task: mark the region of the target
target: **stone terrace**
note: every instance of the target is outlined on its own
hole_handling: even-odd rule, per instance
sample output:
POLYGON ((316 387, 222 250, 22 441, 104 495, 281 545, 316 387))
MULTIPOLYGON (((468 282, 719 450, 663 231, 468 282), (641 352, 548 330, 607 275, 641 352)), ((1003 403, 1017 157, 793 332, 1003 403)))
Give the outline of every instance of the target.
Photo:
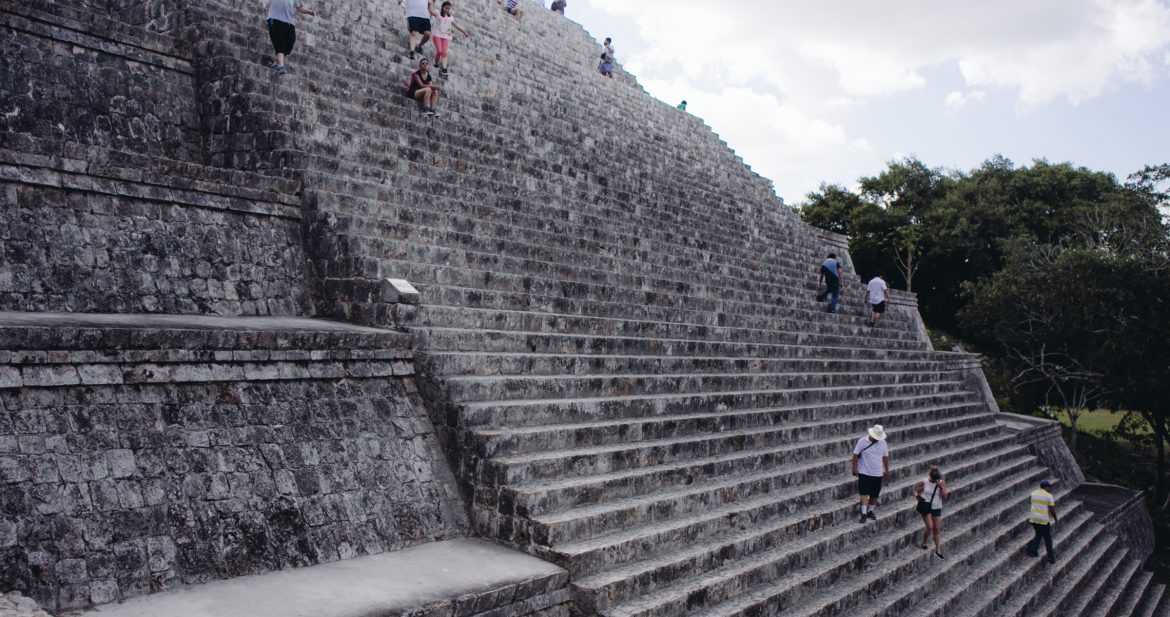
MULTIPOLYGON (((180 147, 156 132, 142 139, 133 118, 62 135, 18 115, 5 126, 6 200, 26 206, 18 221, 62 247, 61 257, 28 250, 4 292, 6 309, 314 316, 409 332, 412 366, 396 395, 427 409, 436 450, 442 447, 467 507, 453 512, 453 491, 424 497, 441 523, 413 537, 420 542, 459 535, 463 526, 567 569, 573 611, 579 615, 1168 614, 1170 605, 1140 565, 1149 547, 1081 504, 1072 489, 1083 480, 1051 424, 1000 418, 974 357, 932 352, 911 297, 896 293, 881 328, 865 326, 861 278, 848 261, 846 239, 805 227, 702 122, 648 97, 628 74, 611 81, 596 75, 596 45, 583 30, 553 13, 535 10, 519 25, 490 0, 458 2, 458 17, 476 36, 452 44, 452 71, 437 120, 421 116, 400 94, 410 71, 400 10, 394 3, 349 0, 323 5, 321 18, 302 18, 288 76, 271 76, 260 5, 239 0, 111 6, 29 0, 6 26, 26 39, 63 30, 90 36, 113 15, 119 25, 90 46, 128 57, 146 50, 165 56, 146 77, 188 97, 165 124, 180 132, 195 119, 200 133, 180 147), (852 442, 876 421, 891 429, 892 473, 877 522, 858 525, 846 463, 852 442), (947 508, 947 562, 932 562, 913 540, 921 525, 908 509, 911 486, 934 464, 946 470, 956 496, 947 508), (1024 559, 1026 494, 1042 476, 1060 478, 1059 564, 1024 559), (842 313, 828 316, 812 298, 817 264, 830 249, 844 255, 847 273, 842 313), (190 189, 202 194, 190 219, 137 215, 161 201, 181 203, 190 189), (421 291, 421 304, 400 304, 386 291, 386 277, 409 279, 421 291), (102 258, 101 232, 129 241, 130 264, 102 258), (134 275, 160 262, 156 242, 166 242, 164 270, 183 285, 134 275), (102 206, 77 194, 109 194, 129 203, 102 206), (141 219, 161 221, 145 233, 116 226, 141 219), (86 289, 90 269, 111 281, 86 289), (67 254, 95 253, 74 265, 67 254), (100 218, 121 207, 130 217, 100 218)), ((127 575, 100 577, 70 561, 61 571, 81 573, 57 586, 87 584, 93 603, 160 589, 174 577, 189 583, 402 548, 375 533, 363 544, 310 537, 316 561, 269 549, 204 570, 159 561, 162 584, 153 587, 154 560, 127 575), (111 595, 111 583, 139 591, 111 595)), ((325 390, 350 387, 355 376, 331 367, 310 397, 326 405, 362 398, 325 390)), ((310 481, 294 493, 325 502, 331 493, 310 481)), ((220 369, 172 372, 209 383, 220 369)), ((429 614, 465 614, 457 603, 436 603, 429 614)), ((353 533, 338 517, 330 538, 353 533)), ((532 610, 565 611, 560 598, 532 610)), ((374 342, 397 336, 363 327, 374 342)), ((558 592, 529 584, 534 598, 558 592)), ((346 347, 321 336, 330 354, 346 347)), ((386 483, 369 500, 399 490, 386 483)), ((362 349, 408 345, 364 342, 362 349)), ((363 501, 347 520, 363 520, 363 501)), ((437 491, 446 472, 433 466, 437 491)))

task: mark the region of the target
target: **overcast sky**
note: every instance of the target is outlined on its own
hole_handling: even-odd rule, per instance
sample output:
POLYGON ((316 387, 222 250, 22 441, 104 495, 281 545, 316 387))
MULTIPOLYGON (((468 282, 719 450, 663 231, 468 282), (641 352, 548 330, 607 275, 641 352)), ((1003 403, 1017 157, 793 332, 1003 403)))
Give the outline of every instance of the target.
POLYGON ((1170 0, 982 0, 978 2, 750 0, 735 3, 704 0, 570 0, 567 14, 599 38, 613 36, 618 59, 651 94, 674 105, 682 98, 758 172, 774 181, 778 195, 794 205, 823 181, 853 186, 858 177, 880 173, 888 161, 913 154, 929 165, 968 170, 997 153, 1024 165, 1039 157, 1113 172, 1122 178, 1146 164, 1170 161, 1170 0))

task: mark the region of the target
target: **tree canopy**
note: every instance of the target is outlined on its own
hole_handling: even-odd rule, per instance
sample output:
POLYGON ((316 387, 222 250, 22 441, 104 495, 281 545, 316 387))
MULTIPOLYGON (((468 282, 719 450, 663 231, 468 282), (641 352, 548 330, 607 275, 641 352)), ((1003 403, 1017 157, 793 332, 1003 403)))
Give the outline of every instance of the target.
POLYGON ((1009 370, 1012 388, 1010 396, 1021 408, 1048 406, 1066 410, 1075 428, 1076 414, 1086 408, 1107 407, 1138 411, 1155 431, 1160 497, 1170 504, 1164 444, 1170 437, 1170 234, 1166 222, 1170 165, 1151 165, 1121 183, 1112 174, 1039 160, 1023 168, 997 156, 968 173, 932 168, 915 159, 894 162, 880 175, 859 179, 857 191, 826 184, 810 195, 800 211, 804 221, 850 236, 853 261, 863 277, 877 269, 902 272, 902 287, 917 292, 922 315, 930 327, 957 334, 1009 370))

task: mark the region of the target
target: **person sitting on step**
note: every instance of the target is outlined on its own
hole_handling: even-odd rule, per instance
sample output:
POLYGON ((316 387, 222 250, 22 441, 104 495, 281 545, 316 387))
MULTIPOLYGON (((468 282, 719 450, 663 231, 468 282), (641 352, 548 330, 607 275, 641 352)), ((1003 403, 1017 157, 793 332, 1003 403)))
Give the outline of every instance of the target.
POLYGON ((410 59, 414 59, 416 54, 422 54, 424 45, 432 38, 432 26, 430 17, 433 12, 433 0, 398 0, 399 4, 405 7, 408 30, 408 46, 410 59), (422 38, 416 45, 416 35, 422 38))
POLYGON ((559 13, 564 16, 567 4, 566 0, 554 0, 551 5, 551 10, 559 13))
POLYGON ((442 3, 439 13, 431 13, 434 17, 433 24, 434 28, 433 35, 433 44, 435 48, 435 66, 439 68, 441 75, 446 78, 448 74, 448 50, 449 44, 453 37, 454 31, 458 31, 466 37, 471 37, 470 33, 458 25, 452 15, 453 7, 452 3, 448 1, 442 3))
POLYGON ((314 16, 315 12, 302 8, 299 0, 270 0, 267 22, 271 41, 273 45, 275 54, 274 61, 269 67, 278 74, 285 74, 287 71, 284 64, 286 55, 291 53, 296 40, 295 17, 297 13, 314 16))
POLYGON ((434 84, 429 71, 429 60, 424 58, 419 61, 419 68, 411 76, 405 95, 417 101, 420 108, 424 113, 430 116, 437 116, 436 107, 441 86, 434 84))
POLYGON ((517 21, 521 21, 524 15, 523 9, 519 7, 519 3, 518 0, 496 0, 502 5, 503 5, 506 11, 517 19, 517 21))

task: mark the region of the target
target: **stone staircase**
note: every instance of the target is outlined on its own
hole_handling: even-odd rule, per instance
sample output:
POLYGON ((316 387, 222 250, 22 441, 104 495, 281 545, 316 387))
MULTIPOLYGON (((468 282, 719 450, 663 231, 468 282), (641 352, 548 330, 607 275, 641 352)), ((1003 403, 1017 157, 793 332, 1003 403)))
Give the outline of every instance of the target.
MULTIPOLYGON (((576 615, 1020 615, 1025 614, 1168 615, 1170 600, 1139 564, 1144 555, 1107 531, 1075 497, 1067 480, 1061 487, 1056 566, 1024 558, 1026 496, 1040 478, 1053 476, 1051 460, 1005 423, 949 355, 934 353, 921 333, 913 298, 896 293, 880 328, 867 327, 861 276, 848 268, 841 312, 830 316, 812 298, 818 263, 833 250, 849 265, 845 239, 808 228, 699 120, 649 98, 627 74, 611 81, 596 74, 594 42, 584 31, 551 12, 532 11, 520 26, 489 0, 458 3, 459 20, 476 35, 452 44, 452 70, 437 121, 418 114, 400 94, 410 70, 396 4, 346 0, 323 7, 323 17, 302 19, 288 76, 274 77, 262 62, 269 50, 260 10, 253 0, 207 0, 186 5, 172 48, 190 49, 205 163, 274 179, 282 202, 299 195, 305 233, 305 269, 314 272, 312 300, 321 316, 408 331, 431 418, 467 501, 477 533, 565 567, 576 615), (874 422, 891 431, 892 469, 877 521, 859 526, 848 462, 851 444, 874 422), (910 510, 912 487, 932 465, 943 468, 955 493, 944 518, 945 562, 916 546, 922 523, 910 510), (385 302, 380 294, 386 277, 409 279, 422 294, 418 306, 385 302)), ((49 16, 76 9, 34 0, 30 10, 49 16)))
MULTIPOLYGON (((960 602, 984 613, 1031 611, 1033 599, 1060 596, 1064 612, 1085 595, 1048 593, 1045 565, 1022 560, 1024 500, 1046 466, 922 340, 913 307, 895 306, 879 329, 865 327, 859 279, 850 272, 842 314, 828 317, 811 298, 817 263, 835 244, 800 224, 714 135, 693 118, 648 99, 628 78, 615 83, 596 78, 588 38, 558 17, 537 12, 520 29, 489 2, 467 2, 457 9, 476 37, 455 41, 453 70, 437 121, 419 115, 396 95, 410 70, 402 44, 396 13, 361 4, 337 6, 327 21, 301 23, 313 36, 292 63, 294 78, 271 79, 262 68, 263 38, 243 36, 251 17, 242 10, 224 35, 236 32, 253 109, 288 116, 279 122, 301 138, 288 158, 303 169, 307 202, 315 212, 326 309, 358 322, 392 323, 413 333, 435 420, 469 498, 477 530, 568 568, 576 613, 586 615, 847 614, 859 610, 893 614, 927 609, 918 597, 941 582, 965 592, 930 613, 952 614, 960 602), (879 521, 858 526, 847 468, 849 445, 874 421, 895 429, 893 475, 879 521), (921 523, 907 511, 912 484, 933 464, 947 470, 957 494, 947 513, 949 561, 932 563, 913 539, 921 523), (385 277, 407 278, 421 291, 421 306, 378 307, 377 284, 385 277), (575 56, 544 53, 557 47, 575 50, 575 56), (347 19, 378 25, 335 27, 347 19)), ((1070 498, 1060 536, 1062 554, 1095 555, 1093 572, 1124 562, 1088 513, 1070 498)))

